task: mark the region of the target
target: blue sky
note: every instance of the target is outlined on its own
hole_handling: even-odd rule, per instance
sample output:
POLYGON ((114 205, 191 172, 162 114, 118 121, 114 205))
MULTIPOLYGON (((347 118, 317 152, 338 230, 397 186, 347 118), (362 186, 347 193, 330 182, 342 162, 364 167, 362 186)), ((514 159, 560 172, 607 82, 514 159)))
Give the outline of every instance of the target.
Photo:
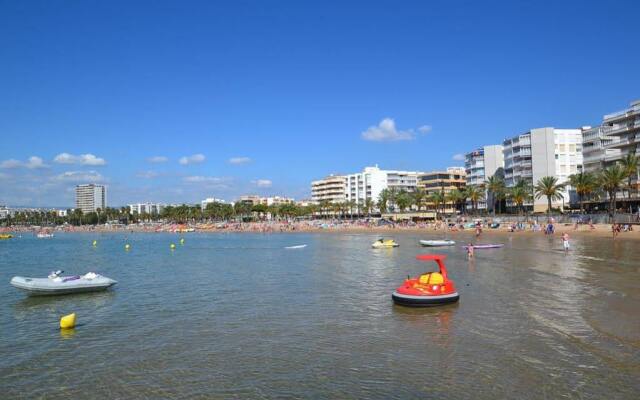
POLYGON ((94 180, 108 184, 110 206, 142 201, 193 202, 212 196, 231 200, 243 193, 278 194, 302 198, 309 194, 309 182, 330 173, 355 172, 375 162, 384 168, 426 170, 461 164, 451 158, 480 145, 498 143, 505 138, 538 126, 573 127, 598 124, 603 114, 627 107, 629 102, 640 97, 639 3, 634 1, 581 2, 365 1, 361 2, 173 1, 0 1, 0 204, 43 206, 72 206, 74 184, 94 180), (152 157, 166 157, 164 162, 149 162, 152 157))

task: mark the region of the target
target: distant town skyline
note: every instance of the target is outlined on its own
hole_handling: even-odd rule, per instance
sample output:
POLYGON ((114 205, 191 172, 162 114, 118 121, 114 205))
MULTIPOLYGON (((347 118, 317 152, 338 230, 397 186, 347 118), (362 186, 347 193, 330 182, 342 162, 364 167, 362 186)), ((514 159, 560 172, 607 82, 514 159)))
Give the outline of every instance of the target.
POLYGON ((540 127, 573 128, 601 123, 603 115, 624 108, 640 97, 640 82, 637 77, 640 54, 632 51, 640 34, 636 21, 640 3, 629 1, 595 4, 590 2, 482 3, 417 2, 315 3, 286 2, 234 4, 160 2, 152 4, 118 2, 69 4, 4 2, 0 7, 0 34, 6 39, 0 49, 0 205, 73 207, 75 185, 85 182, 107 185, 110 205, 125 205, 133 202, 198 203, 209 196, 229 200, 248 194, 310 197, 309 183, 332 173, 354 173, 376 164, 385 169, 430 171, 464 164, 464 153, 540 127))

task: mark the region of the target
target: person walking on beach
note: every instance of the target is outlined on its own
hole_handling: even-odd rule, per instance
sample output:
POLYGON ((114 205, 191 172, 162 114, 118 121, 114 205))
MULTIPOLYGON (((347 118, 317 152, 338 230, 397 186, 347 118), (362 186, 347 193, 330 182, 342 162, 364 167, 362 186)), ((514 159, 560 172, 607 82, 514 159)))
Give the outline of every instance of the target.
POLYGON ((472 243, 469 243, 467 246, 467 254, 469 259, 475 258, 474 257, 474 248, 472 243))
POLYGON ((569 236, 567 232, 566 232, 562 234, 562 239, 564 251, 566 252, 570 249, 569 236))

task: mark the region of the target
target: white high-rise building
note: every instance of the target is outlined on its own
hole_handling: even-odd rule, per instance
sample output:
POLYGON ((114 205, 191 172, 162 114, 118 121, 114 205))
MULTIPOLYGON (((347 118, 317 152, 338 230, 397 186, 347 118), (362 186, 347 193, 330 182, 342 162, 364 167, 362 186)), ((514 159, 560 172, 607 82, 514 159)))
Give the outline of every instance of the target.
POLYGON ((324 201, 328 201, 332 203, 337 203, 344 202, 346 198, 345 196, 346 180, 345 176, 339 175, 331 175, 322 179, 314 181, 311 184, 312 200, 317 203, 320 203, 324 201))
POLYGON ((595 127, 582 127, 582 134, 583 156, 583 172, 597 173, 609 162, 620 159, 621 148, 612 148, 620 139, 615 136, 609 136, 605 134, 606 128, 600 126, 595 127))
MULTIPOLYGON (((569 175, 582 171, 582 129, 558 129, 550 127, 534 129, 504 141, 503 146, 505 177, 505 183, 507 187, 511 187, 521 180, 527 180, 533 187, 542 177, 549 176, 557 177, 559 183, 567 183, 569 175)), ((533 201, 533 208, 535 212, 547 210, 547 199, 543 197, 533 201)), ((569 193, 571 189, 568 185, 563 192, 564 201, 554 201, 553 206, 558 207, 569 204, 570 200, 569 193)))
POLYGON ((221 203, 223 204, 227 202, 225 200, 212 197, 213 198, 206 198, 206 199, 201 201, 201 209, 204 211, 206 208, 208 204, 217 203, 221 203))
POLYGON ((611 156, 610 159, 606 160, 607 164, 618 161, 630 154, 636 154, 640 146, 640 99, 631 103, 629 108, 613 113, 604 116, 602 126, 604 134, 609 137, 615 139, 615 142, 608 144, 607 148, 620 150, 616 156, 611 156))
POLYGON ((164 204, 156 203, 137 203, 135 204, 129 204, 131 214, 132 213, 136 213, 140 215, 144 214, 148 214, 157 215, 161 213, 165 206, 164 204))
POLYGON ((482 185, 490 177, 494 175, 499 168, 504 168, 504 164, 503 145, 487 145, 470 152, 465 155, 465 161, 466 181, 467 185, 482 185))
POLYGON ((107 205, 106 198, 106 188, 104 185, 90 184, 82 184, 76 186, 76 209, 81 209, 83 213, 95 212, 99 209, 104 211, 107 205))
POLYGON ((402 190, 410 192, 415 191, 418 185, 418 176, 423 172, 411 171, 383 170, 376 166, 364 168, 363 172, 354 174, 346 175, 345 199, 349 201, 353 200, 357 203, 362 203, 369 199, 376 203, 380 194, 384 189, 389 189, 398 191, 402 190))

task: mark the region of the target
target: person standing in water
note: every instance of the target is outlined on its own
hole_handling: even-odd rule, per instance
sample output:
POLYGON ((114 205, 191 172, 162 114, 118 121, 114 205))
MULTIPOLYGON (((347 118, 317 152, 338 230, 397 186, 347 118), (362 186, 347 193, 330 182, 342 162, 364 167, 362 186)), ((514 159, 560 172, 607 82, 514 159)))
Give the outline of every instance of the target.
POLYGON ((474 257, 474 248, 472 243, 469 243, 467 247, 467 254, 469 259, 475 258, 474 257))
POLYGON ((566 232, 562 234, 562 238, 563 246, 565 252, 569 250, 570 249, 569 236, 566 232))

